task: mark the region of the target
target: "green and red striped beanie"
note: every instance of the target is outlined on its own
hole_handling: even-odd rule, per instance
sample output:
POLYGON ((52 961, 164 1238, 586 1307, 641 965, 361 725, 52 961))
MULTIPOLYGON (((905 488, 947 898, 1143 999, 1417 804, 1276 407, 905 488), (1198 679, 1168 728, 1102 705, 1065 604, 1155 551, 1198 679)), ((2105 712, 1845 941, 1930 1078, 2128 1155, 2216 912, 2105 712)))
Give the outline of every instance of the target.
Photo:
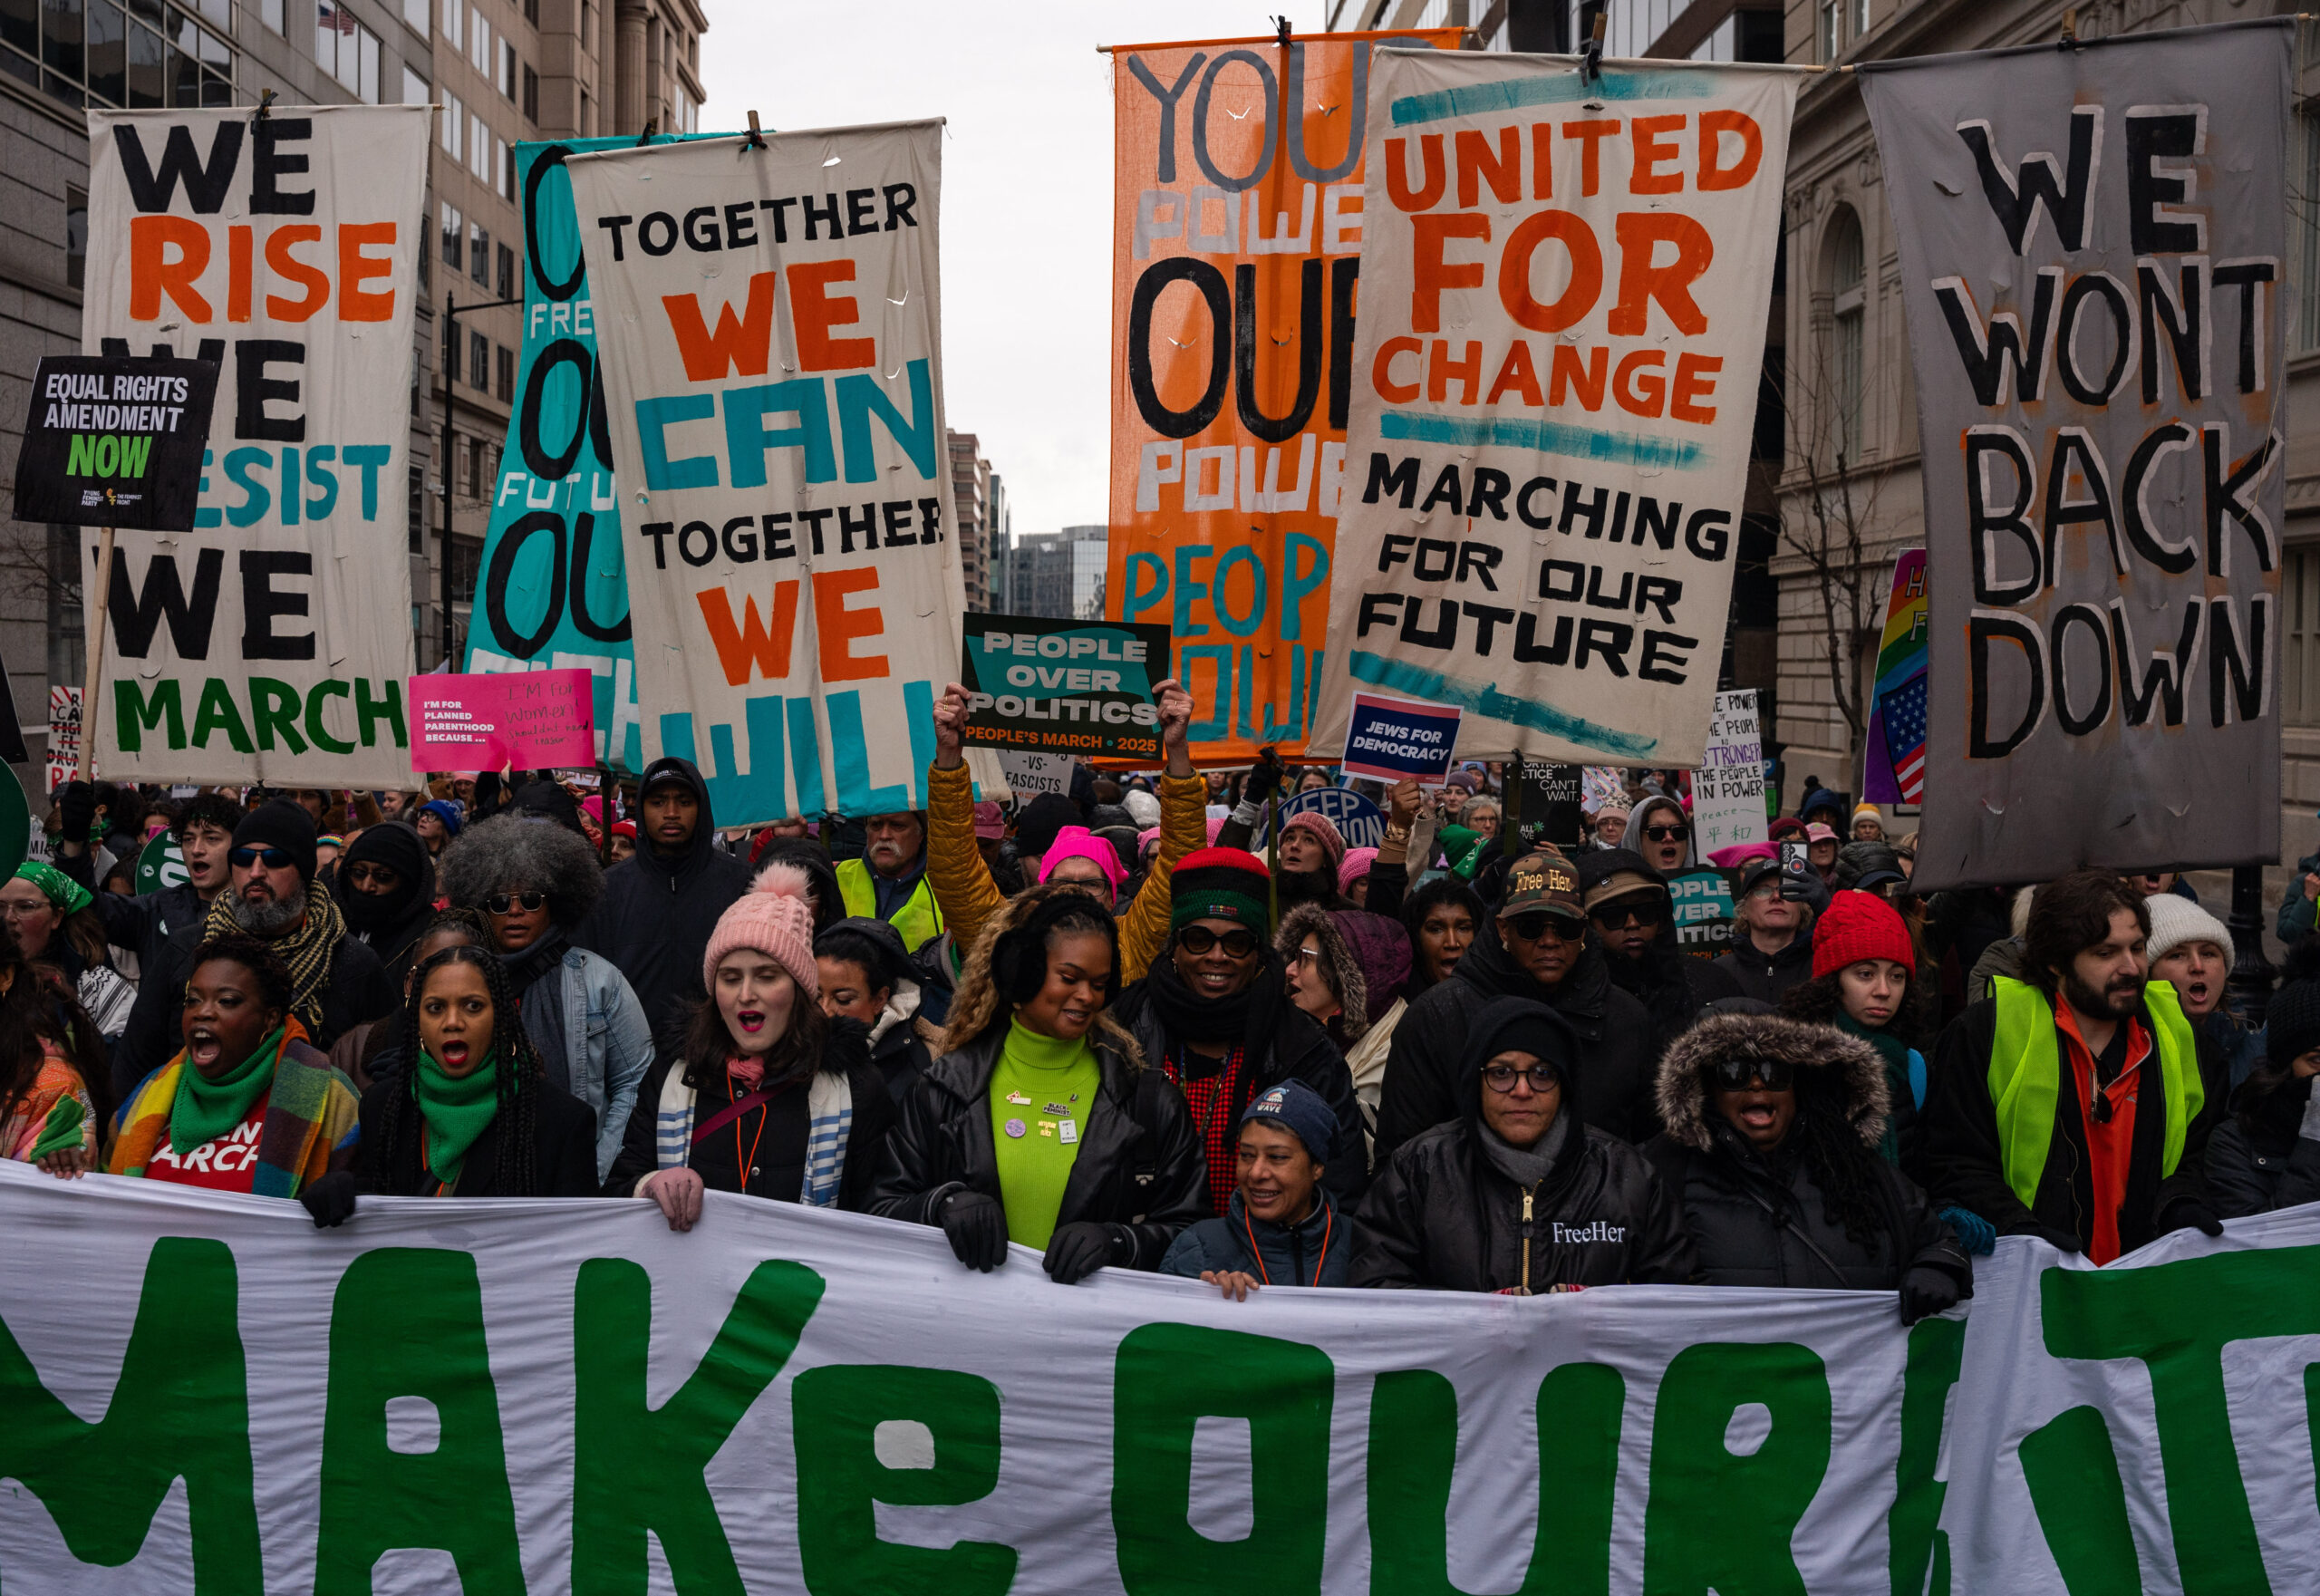
POLYGON ((1197 919, 1222 919, 1245 925, 1262 935, 1270 933, 1268 905, 1270 879, 1265 865, 1252 854, 1237 848, 1208 847, 1188 854, 1176 866, 1171 878, 1171 933, 1197 919))

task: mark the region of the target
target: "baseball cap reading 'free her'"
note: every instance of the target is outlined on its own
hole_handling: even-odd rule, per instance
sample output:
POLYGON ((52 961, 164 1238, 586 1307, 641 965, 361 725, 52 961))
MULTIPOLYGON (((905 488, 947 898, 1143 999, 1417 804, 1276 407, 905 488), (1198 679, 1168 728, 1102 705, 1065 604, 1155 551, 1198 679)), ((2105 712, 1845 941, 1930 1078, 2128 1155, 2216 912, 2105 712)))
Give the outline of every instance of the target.
POLYGON ((1548 849, 1531 852, 1517 859, 1507 873, 1498 914, 1504 919, 1528 912, 1542 911, 1574 921, 1585 921, 1577 873, 1561 852, 1548 849))

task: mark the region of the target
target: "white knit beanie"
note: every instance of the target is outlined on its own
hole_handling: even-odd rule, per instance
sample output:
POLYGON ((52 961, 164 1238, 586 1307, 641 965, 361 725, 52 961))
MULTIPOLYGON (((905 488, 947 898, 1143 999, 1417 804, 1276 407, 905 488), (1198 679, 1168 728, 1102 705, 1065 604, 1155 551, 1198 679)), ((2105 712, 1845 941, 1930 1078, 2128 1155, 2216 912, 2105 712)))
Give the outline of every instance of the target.
POLYGON ((2144 901, 2151 925, 2147 945, 2148 957, 2153 964, 2183 943, 2200 941, 2211 942, 2220 946, 2227 969, 2237 961, 2231 934, 2221 922, 2193 901, 2170 892, 2149 895, 2144 901))

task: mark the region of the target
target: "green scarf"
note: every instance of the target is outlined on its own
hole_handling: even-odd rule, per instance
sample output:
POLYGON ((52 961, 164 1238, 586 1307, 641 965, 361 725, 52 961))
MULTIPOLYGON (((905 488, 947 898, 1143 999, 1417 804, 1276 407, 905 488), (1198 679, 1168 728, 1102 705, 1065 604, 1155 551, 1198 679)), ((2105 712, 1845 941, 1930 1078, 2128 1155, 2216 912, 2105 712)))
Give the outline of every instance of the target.
POLYGON ((1909 1047, 1889 1030, 1872 1030, 1861 1026, 1840 1003, 1835 1022, 1841 1032, 1868 1042, 1879 1052, 1885 1065, 1890 1094, 1893 1104, 1879 1149, 1888 1163, 1899 1166, 1900 1157, 1897 1126, 1902 1105, 1912 1101, 1909 1063, 1909 1047))
POLYGON ((179 1080, 169 1119, 169 1137, 172 1151, 180 1156, 237 1127, 272 1084, 286 1034, 286 1023, 267 1035, 245 1060, 213 1080, 180 1055, 179 1080))
POLYGON ((495 1049, 478 1066, 461 1078, 449 1075, 430 1054, 422 1049, 411 1087, 427 1127, 427 1165, 430 1175, 447 1187, 456 1187, 466 1155, 498 1112, 498 1061, 495 1049))

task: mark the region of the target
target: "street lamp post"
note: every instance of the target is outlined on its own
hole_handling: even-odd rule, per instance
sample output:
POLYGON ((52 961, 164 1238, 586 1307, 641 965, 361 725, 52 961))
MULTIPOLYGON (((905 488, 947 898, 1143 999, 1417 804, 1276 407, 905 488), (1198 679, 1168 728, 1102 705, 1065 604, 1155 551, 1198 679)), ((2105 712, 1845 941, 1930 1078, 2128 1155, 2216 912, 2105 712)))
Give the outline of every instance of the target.
POLYGON ((453 583, 452 469, 454 437, 452 404, 458 354, 458 318, 464 314, 522 304, 521 299, 500 299, 461 306, 447 289, 443 314, 445 325, 443 372, 445 389, 440 467, 441 557, 440 582, 442 638, 448 665, 457 666, 452 647, 453 625, 453 583))

